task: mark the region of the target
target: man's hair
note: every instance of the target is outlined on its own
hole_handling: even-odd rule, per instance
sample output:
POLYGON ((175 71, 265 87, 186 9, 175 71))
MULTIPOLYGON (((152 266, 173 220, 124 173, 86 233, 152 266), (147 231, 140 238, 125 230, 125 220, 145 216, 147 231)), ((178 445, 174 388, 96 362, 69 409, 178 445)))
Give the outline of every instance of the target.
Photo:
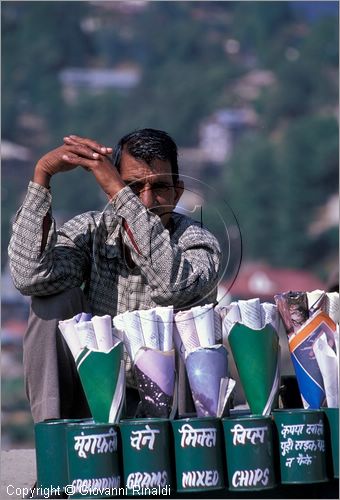
POLYGON ((137 159, 141 159, 150 165, 154 159, 159 159, 165 161, 169 161, 171 165, 171 169, 174 183, 178 182, 178 164, 177 147, 174 141, 166 132, 150 128, 143 129, 134 131, 122 137, 116 145, 114 155, 114 164, 119 172, 122 153, 124 149, 132 156, 137 159))

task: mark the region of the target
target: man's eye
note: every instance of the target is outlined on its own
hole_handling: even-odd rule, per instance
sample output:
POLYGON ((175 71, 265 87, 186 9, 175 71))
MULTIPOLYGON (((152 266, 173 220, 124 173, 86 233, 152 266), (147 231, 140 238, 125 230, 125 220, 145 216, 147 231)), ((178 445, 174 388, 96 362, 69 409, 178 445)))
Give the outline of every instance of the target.
MULTIPOLYGON (((148 188, 151 189, 154 193, 159 194, 163 194, 167 192, 167 190, 171 187, 168 183, 158 182, 160 183, 155 183, 149 186, 148 188)), ((134 193, 134 194, 138 195, 142 192, 147 188, 143 183, 136 182, 132 182, 128 184, 128 185, 134 193)))

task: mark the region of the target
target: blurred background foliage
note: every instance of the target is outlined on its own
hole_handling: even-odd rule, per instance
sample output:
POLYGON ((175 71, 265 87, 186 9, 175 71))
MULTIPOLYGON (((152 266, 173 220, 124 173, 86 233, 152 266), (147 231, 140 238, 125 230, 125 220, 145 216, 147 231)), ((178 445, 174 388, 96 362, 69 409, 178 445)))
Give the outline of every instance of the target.
MULTIPOLYGON (((160 128, 170 133, 179 146, 181 171, 215 189, 216 199, 204 207, 203 222, 222 240, 221 225, 215 213, 225 214, 226 200, 235 212, 243 238, 244 262, 262 262, 279 269, 307 270, 325 282, 338 262, 338 81, 338 2, 316 1, 160 1, 3 1, 1 5, 2 43, 2 271, 7 270, 7 249, 12 219, 23 198, 36 161, 49 150, 61 145, 63 136, 70 133, 91 137, 107 145, 114 145, 123 134, 142 127, 160 128)), ((82 211, 104 208, 105 199, 91 175, 80 170, 54 177, 52 185, 54 213, 59 223, 82 211)), ((33 431, 23 390, 21 352, 9 346, 9 356, 5 358, 6 376, 2 379, 3 421, 14 443, 23 443, 23 432, 32 442, 33 431)), ((13 317, 18 318, 18 309, 11 303, 4 312, 3 326, 12 335, 13 317)), ((26 301, 22 314, 20 336, 24 329, 28 305, 26 301)))

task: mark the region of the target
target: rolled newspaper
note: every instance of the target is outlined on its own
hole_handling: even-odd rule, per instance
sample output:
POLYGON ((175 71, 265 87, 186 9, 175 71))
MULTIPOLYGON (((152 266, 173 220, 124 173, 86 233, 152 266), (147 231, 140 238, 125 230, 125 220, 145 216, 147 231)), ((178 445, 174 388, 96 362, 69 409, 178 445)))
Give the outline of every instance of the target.
POLYGON ((238 306, 240 311, 242 324, 251 328, 256 329, 260 329, 262 326, 261 310, 259 297, 254 299, 244 300, 238 300, 238 306))
POLYGON ((159 337, 158 332, 158 326, 155 309, 150 309, 148 310, 141 310, 137 311, 138 316, 139 315, 142 331, 145 346, 154 349, 160 349, 159 337))
POLYGON ((214 315, 213 304, 207 304, 207 305, 192 307, 191 310, 194 322, 195 329, 199 340, 199 345, 202 347, 206 347, 211 346, 215 344, 215 320, 214 315))
POLYGON ((165 351, 170 351, 173 347, 173 319, 174 315, 173 306, 163 307, 157 306, 155 309, 156 314, 156 318, 158 325, 158 332, 159 338, 160 350, 165 351))
POLYGON ((182 341, 184 346, 185 352, 186 357, 191 351, 200 346, 200 344, 195 325, 191 309, 186 311, 179 311, 174 317, 177 330, 182 341))
POLYGON ((87 347, 90 349, 97 349, 98 351, 98 346, 96 337, 93 325, 91 320, 87 321, 81 321, 77 323, 74 327, 77 332, 82 348, 87 347))
POLYGON ((113 347, 112 326, 112 321, 110 315, 105 315, 103 316, 93 316, 91 321, 92 321, 93 326, 98 347, 99 350, 104 352, 109 350, 113 347))
POLYGON ((126 343, 129 345, 129 350, 131 353, 131 357, 134 361, 137 352, 141 347, 145 345, 140 317, 137 311, 128 311, 122 314, 124 327, 126 343))
POLYGON ((78 333, 75 328, 77 322, 75 317, 65 320, 61 320, 58 325, 61 332, 74 358, 76 358, 82 348, 79 337, 78 333))

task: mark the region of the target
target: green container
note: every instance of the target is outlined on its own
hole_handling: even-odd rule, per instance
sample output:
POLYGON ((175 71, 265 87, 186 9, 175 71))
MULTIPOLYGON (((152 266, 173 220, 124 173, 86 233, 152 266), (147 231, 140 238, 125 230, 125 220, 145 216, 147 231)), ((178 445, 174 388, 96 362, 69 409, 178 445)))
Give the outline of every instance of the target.
POLYGON ((52 494, 59 494, 63 493, 68 482, 67 456, 66 437, 65 431, 67 424, 85 421, 82 419, 51 419, 38 423, 34 425, 35 433, 36 464, 37 472, 37 486, 41 488, 46 488, 55 489, 52 494))
POLYGON ((127 495, 145 495, 151 497, 156 495, 163 496, 169 495, 173 488, 173 479, 171 449, 171 439, 170 424, 168 419, 148 418, 141 419, 128 419, 120 421, 119 428, 122 447, 124 484, 127 495))
POLYGON ((123 487, 120 491, 121 479, 119 466, 118 447, 117 426, 110 424, 88 423, 90 424, 71 424, 67 425, 66 429, 68 464, 68 486, 66 492, 70 497, 81 498, 85 497, 96 498, 104 498, 123 494, 123 487))
POLYGON ((190 418, 175 420, 172 421, 172 425, 174 436, 175 455, 176 467, 176 480, 178 492, 196 492, 223 489, 225 486, 225 473, 222 444, 223 442, 223 436, 220 419, 213 417, 203 417, 201 418, 190 418))
POLYGON ((222 419, 225 441, 225 446, 229 489, 233 491, 241 491, 264 490, 273 488, 277 485, 275 470, 275 455, 273 441, 273 423, 271 417, 250 415, 239 416, 240 417, 226 418, 222 419))
POLYGON ((329 439, 328 443, 331 450, 332 474, 334 478, 339 478, 339 408, 323 408, 326 418, 325 425, 327 422, 329 433, 329 439))
POLYGON ((286 484, 319 483, 327 481, 326 462, 326 453, 324 419, 324 414, 322 410, 295 409, 289 410, 273 410, 273 415, 278 434, 280 461, 281 483, 286 484))

